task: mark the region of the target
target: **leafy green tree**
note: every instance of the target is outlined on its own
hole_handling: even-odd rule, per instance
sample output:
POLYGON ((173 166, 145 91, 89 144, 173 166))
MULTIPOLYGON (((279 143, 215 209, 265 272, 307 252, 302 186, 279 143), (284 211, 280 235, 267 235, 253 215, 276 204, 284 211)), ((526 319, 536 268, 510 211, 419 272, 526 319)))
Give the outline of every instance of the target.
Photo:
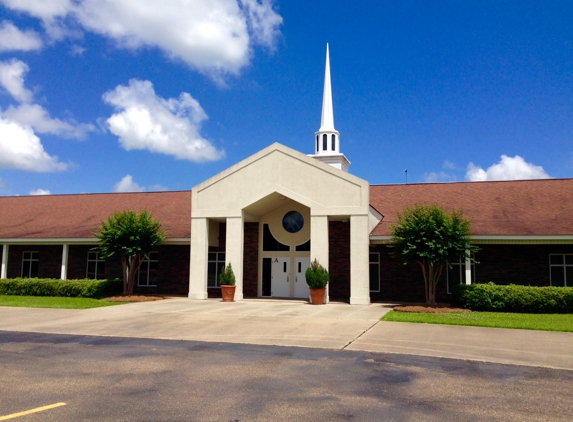
POLYGON ((451 262, 456 262, 461 258, 469 259, 475 262, 471 254, 479 249, 471 244, 470 233, 471 220, 463 218, 462 211, 455 211, 448 213, 437 205, 416 205, 411 208, 406 208, 403 212, 398 214, 398 223, 390 227, 392 238, 389 245, 393 250, 390 254, 401 257, 403 265, 411 261, 418 263, 422 268, 425 284, 426 304, 436 306, 436 287, 444 268, 449 267, 451 262))
POLYGON ((161 222, 153 218, 150 212, 144 211, 140 213, 129 210, 121 212, 117 212, 104 221, 93 235, 101 241, 98 249, 102 257, 106 258, 119 255, 122 261, 123 277, 123 294, 132 294, 134 289, 137 274, 141 264, 149 255, 152 249, 158 244, 165 240, 165 231, 161 231, 161 222))

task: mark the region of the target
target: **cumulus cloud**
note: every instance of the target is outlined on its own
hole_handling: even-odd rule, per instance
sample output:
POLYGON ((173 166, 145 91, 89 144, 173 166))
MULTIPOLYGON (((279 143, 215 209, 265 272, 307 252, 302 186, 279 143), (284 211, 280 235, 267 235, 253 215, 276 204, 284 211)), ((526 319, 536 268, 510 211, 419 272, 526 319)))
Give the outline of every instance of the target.
POLYGON ((114 192, 143 192, 148 190, 151 191, 165 191, 169 189, 164 186, 156 184, 151 186, 147 188, 136 183, 131 175, 127 174, 126 176, 122 178, 119 182, 115 184, 114 188, 114 192))
POLYGON ((152 47, 162 49, 169 57, 181 59, 194 68, 217 78, 224 73, 236 73, 249 62, 254 44, 272 48, 278 38, 282 17, 275 12, 271 0, 128 0, 44 0, 0 0, 9 8, 27 13, 42 20, 48 34, 55 39, 61 38, 74 29, 71 24, 114 40, 120 48, 152 47))
POLYGON ((502 154, 500 162, 492 165, 486 170, 470 162, 467 169, 466 179, 470 181, 514 180, 537 179, 544 179, 551 178, 542 167, 526 162, 523 158, 518 155, 512 158, 502 154))
POLYGON ((32 101, 33 97, 33 93, 24 87, 24 76, 30 70, 26 63, 16 59, 13 59, 8 61, 0 62, 0 84, 16 101, 24 103, 32 101))
POLYGON ((164 99, 156 95, 151 82, 131 79, 128 86, 120 85, 103 95, 103 101, 115 108, 116 113, 106 120, 110 131, 117 136, 122 147, 128 150, 148 150, 155 153, 160 153, 195 162, 215 161, 224 157, 224 151, 217 149, 200 135, 201 123, 208 117, 199 104, 189 93, 181 93, 179 98, 164 99))
POLYGON ((29 194, 30 195, 36 196, 45 195, 49 195, 51 194, 50 190, 49 190, 38 188, 38 189, 30 191, 29 194))
POLYGON ((17 123, 22 126, 30 126, 38 133, 42 134, 46 133, 60 135, 67 138, 83 139, 87 133, 96 129, 92 124, 79 124, 73 120, 65 121, 55 118, 50 117, 48 111, 38 104, 33 104, 33 93, 25 87, 24 76, 30 70, 26 63, 16 59, 13 59, 8 61, 0 62, 0 84, 16 101, 20 103, 18 106, 10 106, 4 111, 0 111, 0 116, 17 123))
POLYGON ((29 51, 41 49, 43 44, 39 35, 35 32, 31 30, 22 31, 8 21, 2 21, 0 24, 0 52, 7 51, 29 51))
POLYGON ((59 161, 58 157, 49 155, 44 149, 39 139, 30 127, 20 125, 16 123, 0 117, 0 169, 16 169, 35 172, 49 172, 62 171, 67 169, 68 165, 59 161))
POLYGON ((53 134, 60 135, 66 138, 84 139, 88 133, 95 129, 94 125, 90 124, 78 123, 72 120, 67 122, 56 118, 51 118, 46 110, 38 104, 22 104, 16 107, 11 106, 1 114, 6 118, 24 125, 31 126, 37 133, 46 134, 53 134))

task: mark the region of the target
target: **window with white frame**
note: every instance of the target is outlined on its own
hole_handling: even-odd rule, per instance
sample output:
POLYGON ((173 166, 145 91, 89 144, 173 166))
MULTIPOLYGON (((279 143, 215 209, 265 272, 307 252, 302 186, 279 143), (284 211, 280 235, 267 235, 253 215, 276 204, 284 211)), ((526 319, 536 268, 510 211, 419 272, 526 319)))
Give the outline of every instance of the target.
POLYGON ((153 287, 157 286, 158 266, 158 252, 150 252, 149 258, 144 260, 139 268, 138 285, 144 287, 153 287))
POLYGON ((39 252, 33 251, 27 251, 23 252, 22 265, 22 269, 21 278, 34 278, 38 277, 39 252))
POLYGON ((225 265, 225 252, 209 252, 208 255, 208 287, 220 287, 219 277, 225 265))
POLYGON ((100 256, 99 252, 95 252, 91 251, 93 252, 88 252, 86 274, 86 278, 91 279, 105 279, 105 260, 100 256))
POLYGON ((380 253, 369 253, 369 268, 370 292, 380 292, 380 253))
POLYGON ((550 254, 550 280, 551 286, 556 286, 560 287, 573 286, 573 254, 550 254))
MULTIPOLYGON (((465 269, 466 271, 465 262, 465 258, 461 257, 457 262, 451 263, 451 268, 446 268, 447 270, 446 283, 447 281, 447 293, 451 294, 453 287, 458 284, 466 284, 465 269)), ((471 284, 475 284, 475 266, 474 262, 471 262, 471 284)))

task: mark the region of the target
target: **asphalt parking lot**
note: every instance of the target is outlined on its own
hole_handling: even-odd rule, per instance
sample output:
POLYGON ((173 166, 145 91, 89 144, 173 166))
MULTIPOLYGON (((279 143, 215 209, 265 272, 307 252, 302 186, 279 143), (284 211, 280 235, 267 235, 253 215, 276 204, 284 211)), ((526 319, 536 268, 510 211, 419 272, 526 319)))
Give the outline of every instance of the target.
POLYGON ((188 341, 7 332, 0 332, 0 417, 57 403, 65 405, 19 417, 18 421, 303 421, 311 420, 340 421, 354 420, 370 421, 573 421, 573 405, 571 401, 572 371, 439 358, 355 351, 188 341))

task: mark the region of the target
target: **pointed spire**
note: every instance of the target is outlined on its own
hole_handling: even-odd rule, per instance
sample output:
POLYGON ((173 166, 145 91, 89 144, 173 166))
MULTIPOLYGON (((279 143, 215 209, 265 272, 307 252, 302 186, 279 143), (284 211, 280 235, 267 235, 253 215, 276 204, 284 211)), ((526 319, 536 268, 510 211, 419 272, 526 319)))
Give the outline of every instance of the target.
POLYGON ((323 98, 322 113, 321 126, 319 131, 335 131, 334 125, 333 108, 332 95, 331 82, 330 69, 329 50, 329 46, 327 42, 325 72, 324 87, 323 98))

